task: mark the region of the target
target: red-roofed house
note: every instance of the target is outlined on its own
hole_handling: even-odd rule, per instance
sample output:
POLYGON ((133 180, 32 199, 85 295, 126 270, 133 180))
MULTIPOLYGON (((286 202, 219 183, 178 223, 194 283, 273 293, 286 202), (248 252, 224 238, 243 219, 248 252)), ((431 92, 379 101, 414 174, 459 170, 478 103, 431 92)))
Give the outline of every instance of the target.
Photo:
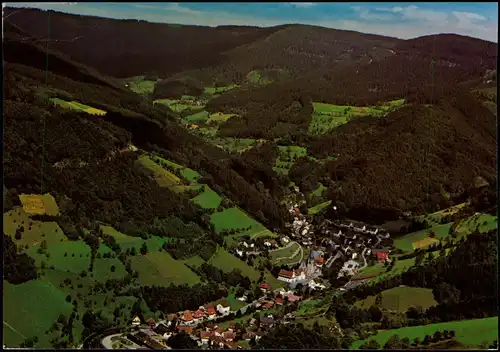
POLYGON ((292 303, 300 300, 301 298, 302 297, 298 296, 292 294, 287 296, 288 302, 291 302, 292 303))
POLYGON ((279 305, 282 305, 283 303, 283 302, 282 298, 278 297, 275 299, 275 303, 279 305))
POLYGON ((266 283, 262 283, 260 286, 260 289, 264 292, 268 292, 266 291, 270 289, 270 285, 266 283))
POLYGON ((194 322, 194 320, 191 312, 185 312, 182 317, 182 320, 187 324, 193 324, 194 322))
POLYGON ((204 313, 200 311, 197 311, 193 313, 193 318, 198 321, 204 317, 204 313))
POLYGON ((322 257, 317 257, 315 260, 315 262, 316 266, 320 267, 322 266, 324 262, 324 258, 322 257))
POLYGON ((379 263, 383 263, 389 260, 388 253, 389 252, 383 251, 378 251, 376 252, 376 256, 377 258, 379 263))
POLYGON ((227 341, 232 342, 234 339, 236 335, 232 332, 226 331, 227 332, 223 332, 222 335, 226 342, 227 341))
POLYGON ((215 336, 215 334, 211 331, 201 331, 200 333, 200 337, 203 344, 208 344, 209 339, 215 336))
POLYGON ((298 280, 304 280, 305 278, 305 272, 301 269, 300 269, 295 272, 296 271, 291 271, 283 270, 283 269, 279 272, 278 276, 278 280, 283 281, 288 283, 292 283, 298 280))
POLYGON ((212 306, 211 304, 206 307, 206 314, 208 315, 208 319, 213 319, 216 315, 216 311, 213 305, 212 306))
POLYGON ((273 302, 268 302, 270 301, 266 302, 261 306, 265 309, 269 309, 272 308, 273 304, 274 306, 273 302))

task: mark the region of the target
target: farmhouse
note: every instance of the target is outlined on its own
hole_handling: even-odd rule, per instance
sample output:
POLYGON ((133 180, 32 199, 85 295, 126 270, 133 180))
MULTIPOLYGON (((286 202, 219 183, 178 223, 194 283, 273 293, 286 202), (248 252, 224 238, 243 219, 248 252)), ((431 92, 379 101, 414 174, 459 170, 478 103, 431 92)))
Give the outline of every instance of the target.
POLYGON ((270 288, 269 284, 268 284, 264 282, 264 284, 263 282, 260 286, 261 291, 265 293, 270 289, 270 288))
POLYGON ((185 324, 190 325, 194 323, 194 320, 191 312, 188 311, 183 314, 182 319, 183 320, 185 324))
POLYGON ((390 261, 388 255, 388 251, 384 249, 373 249, 372 252, 376 257, 377 258, 379 263, 383 263, 387 261, 390 261))

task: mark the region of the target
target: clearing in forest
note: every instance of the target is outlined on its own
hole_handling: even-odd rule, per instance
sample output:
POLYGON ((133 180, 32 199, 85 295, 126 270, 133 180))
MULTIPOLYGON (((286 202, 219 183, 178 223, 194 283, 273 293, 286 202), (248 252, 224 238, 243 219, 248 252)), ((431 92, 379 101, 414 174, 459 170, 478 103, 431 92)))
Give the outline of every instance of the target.
POLYGON ((53 102, 57 105, 61 107, 78 111, 82 111, 92 115, 104 116, 107 112, 106 111, 95 108, 73 101, 68 102, 58 98, 50 98, 52 99, 48 99, 53 102))
POLYGON ((152 236, 145 240, 138 236, 130 236, 122 233, 110 226, 105 226, 101 225, 102 232, 112 236, 115 238, 116 242, 121 248, 122 251, 129 249, 135 248, 137 255, 140 255, 140 249, 145 242, 147 247, 150 252, 154 251, 158 251, 169 238, 164 237, 152 236))
POLYGON ((167 105, 172 111, 180 113, 181 112, 188 109, 196 110, 202 108, 202 106, 197 105, 192 103, 192 102, 182 100, 174 99, 158 99, 154 101, 153 100, 153 104, 160 104, 167 105))
POLYGON ((485 342, 491 344, 494 340, 498 340, 498 317, 490 317, 490 318, 467 320, 439 323, 420 326, 406 327, 390 330, 379 331, 377 335, 368 338, 364 340, 355 341, 350 347, 351 350, 357 349, 363 344, 371 340, 376 340, 382 347, 392 335, 397 335, 401 338, 408 337, 412 343, 417 336, 422 342, 426 334, 432 336, 437 331, 454 330, 456 335, 456 340, 471 347, 477 346, 485 342))
POLYGON ((219 87, 205 87, 204 89, 204 93, 213 95, 214 94, 219 94, 236 88, 240 87, 239 85, 235 84, 231 84, 231 85, 219 87))
POLYGON ((350 121, 352 118, 371 115, 374 116, 381 116, 403 105, 404 103, 404 99, 391 101, 379 106, 363 107, 337 105, 317 102, 313 102, 313 106, 314 110, 309 128, 309 133, 317 135, 326 133, 335 128, 350 121))
POLYGON ((67 239, 62 230, 56 222, 44 222, 33 220, 30 217, 21 207, 16 207, 3 214, 4 233, 12 237, 14 242, 19 246, 37 246, 44 240, 46 240, 47 244, 56 243, 67 240, 67 239), (21 239, 19 240, 15 239, 15 234, 17 230, 23 228, 24 230, 21 235, 21 239))
POLYGON ((172 170, 179 170, 182 177, 188 181, 191 182, 195 182, 202 176, 196 171, 191 169, 160 157, 155 155, 153 155, 149 158, 157 163, 161 165, 164 165, 172 170))
MULTIPOLYGON (((413 287, 408 287, 405 286, 401 287, 397 287, 382 291, 381 294, 382 299, 380 306, 381 309, 395 311, 399 313, 403 313, 407 311, 409 307, 421 306, 425 310, 430 307, 438 304, 433 295, 432 289, 413 287)), ((376 300, 376 296, 368 296, 366 299, 356 302, 355 306, 359 308, 367 309, 374 305, 376 300)))
POLYGON ((139 282, 143 285, 155 285, 168 286, 171 284, 179 285, 184 284, 193 285, 200 282, 200 278, 181 261, 176 261, 167 251, 153 251, 143 255, 139 255, 131 258, 132 266, 133 270, 139 272, 139 282))
POLYGON ((191 200, 194 202, 204 209, 215 209, 219 207, 221 203, 222 199, 219 195, 219 194, 215 192, 207 185, 203 185, 203 191, 191 200))
POLYGON ((292 166, 294 162, 299 158, 307 155, 307 151, 306 148, 298 146, 279 146, 279 154, 274 167, 273 168, 276 172, 282 174, 287 175, 292 166))
POLYGON ((152 172, 156 181, 160 187, 167 187, 172 190, 176 192, 183 191, 185 187, 181 184, 181 179, 155 162, 147 155, 143 155, 138 158, 136 162, 143 167, 152 172))
POLYGON ((243 138, 242 139, 227 137, 215 137, 209 140, 211 141, 209 142, 231 153, 241 153, 251 148, 259 143, 265 141, 263 140, 243 138))
POLYGON ((59 216, 59 209, 55 200, 53 196, 48 193, 43 195, 29 194, 21 194, 19 197, 22 204, 24 210, 27 214, 34 215, 40 215, 59 216))
POLYGON ((426 248, 434 244, 440 243, 438 242, 440 241, 434 238, 428 237, 421 240, 416 241, 412 243, 412 246, 414 250, 422 248, 426 248))
POLYGON ((194 114, 184 117, 183 120, 188 123, 194 123, 202 121, 206 121, 209 120, 210 116, 210 115, 207 111, 203 110, 194 114))
POLYGON ((138 77, 134 77, 123 80, 124 81, 127 88, 138 94, 146 94, 151 93, 154 91, 154 87, 156 83, 156 81, 152 80, 146 80, 144 76, 136 76, 138 77))

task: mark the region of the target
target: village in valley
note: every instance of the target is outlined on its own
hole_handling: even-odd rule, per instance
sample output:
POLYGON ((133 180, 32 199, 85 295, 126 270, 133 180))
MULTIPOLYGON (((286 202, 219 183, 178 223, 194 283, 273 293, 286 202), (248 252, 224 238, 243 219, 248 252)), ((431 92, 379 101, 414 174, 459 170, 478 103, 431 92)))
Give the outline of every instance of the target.
MULTIPOLYGON (((313 225, 311 217, 302 214, 297 203, 290 203, 289 210, 294 222, 287 224, 291 232, 276 239, 243 239, 233 245, 228 251, 245 261, 249 256, 274 258, 276 279, 283 284, 280 288, 272 290, 271 285, 264 281, 258 285, 257 294, 253 294, 254 300, 250 302, 247 296, 250 292, 246 291, 235 299, 247 305, 237 310, 232 310, 229 302, 225 299, 217 304, 208 303, 194 311, 184 311, 171 314, 160 320, 134 317, 128 331, 104 337, 101 344, 108 349, 124 348, 133 349, 170 349, 166 342, 172 336, 179 333, 188 335, 200 348, 213 349, 243 349, 248 348, 257 341, 271 328, 280 323, 286 324, 296 319, 296 314, 314 295, 329 288, 329 280, 324 277, 323 272, 331 268, 335 262, 339 268, 337 278, 345 277, 347 283, 337 291, 344 291, 354 287, 367 279, 355 279, 360 270, 374 263, 388 264, 391 260, 389 256, 391 242, 389 233, 382 229, 352 221, 338 221, 324 220, 320 225, 313 225), (284 260, 272 253, 287 250, 293 253, 284 260)), ((337 324, 330 328, 340 330, 337 324)))

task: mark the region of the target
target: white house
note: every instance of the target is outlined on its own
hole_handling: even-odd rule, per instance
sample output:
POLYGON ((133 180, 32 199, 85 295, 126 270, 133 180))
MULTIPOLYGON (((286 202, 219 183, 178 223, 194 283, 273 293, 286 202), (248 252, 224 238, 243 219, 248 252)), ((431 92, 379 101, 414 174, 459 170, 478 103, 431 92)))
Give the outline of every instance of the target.
POLYGON ((271 243, 267 241, 265 241, 264 244, 265 246, 270 247, 271 247, 271 243))
POLYGON ((247 243, 246 242, 245 240, 243 243, 244 247, 248 248, 249 247, 247 243))
POLYGON ((297 272, 293 271, 281 270, 278 275, 278 280, 283 281, 289 283, 293 283, 297 281, 304 280, 305 280, 305 273, 304 271, 299 269, 297 272))
POLYGON ((217 307, 216 306, 218 312, 223 315, 225 314, 229 314, 230 310, 230 306, 225 307, 220 304, 218 304, 217 307))
POLYGON ((243 251, 239 250, 236 250, 236 254, 237 252, 238 256, 242 257, 240 256, 243 256, 243 251))

